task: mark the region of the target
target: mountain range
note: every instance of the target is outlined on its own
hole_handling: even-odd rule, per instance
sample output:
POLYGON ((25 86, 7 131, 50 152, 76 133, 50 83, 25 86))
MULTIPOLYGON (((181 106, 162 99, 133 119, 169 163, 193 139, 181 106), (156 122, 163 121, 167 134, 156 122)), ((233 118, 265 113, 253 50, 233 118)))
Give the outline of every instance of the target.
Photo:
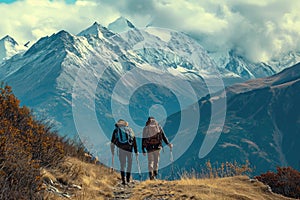
MULTIPOLYGON (((108 142, 116 120, 120 118, 128 119, 138 136, 148 116, 155 115, 163 124, 167 133, 171 135, 181 128, 173 125, 182 123, 182 113, 187 113, 198 121, 198 130, 193 141, 182 156, 174 152, 174 157, 179 159, 176 164, 192 168, 197 163, 201 163, 209 157, 213 161, 237 160, 242 161, 248 160, 256 165, 258 173, 273 168, 277 165, 290 165, 298 168, 297 151, 297 137, 299 133, 299 117, 297 113, 299 98, 295 92, 298 88, 299 64, 276 75, 275 74, 299 61, 299 54, 293 53, 268 63, 253 63, 240 56, 233 50, 227 53, 208 52, 197 42, 187 34, 153 27, 138 29, 129 21, 122 17, 110 24, 107 28, 96 22, 91 26, 76 35, 63 31, 41 38, 28 49, 24 48, 20 50, 18 43, 8 36, 0 40, 0 55, 3 60, 0 66, 0 79, 12 86, 14 93, 21 99, 21 103, 30 107, 40 119, 45 119, 54 125, 61 134, 72 138, 78 134, 95 153, 101 152, 100 160, 107 164, 108 142), (212 115, 211 110, 212 103, 223 101, 227 105, 224 128, 212 151, 206 150, 204 159, 199 157, 199 142, 204 141, 212 115), (225 97, 223 90, 227 87, 225 97), (253 79, 248 82, 243 81, 253 79), (268 78, 261 77, 272 76, 268 78)), ((207 145, 212 148, 213 144, 207 145)))
MULTIPOLYGON (((130 77, 132 81, 131 86, 136 86, 131 89, 135 91, 136 96, 143 96, 143 102, 149 100, 145 96, 162 97, 160 98, 152 98, 148 105, 131 103, 131 109, 148 110, 147 107, 163 102, 168 102, 168 115, 179 111, 179 103, 174 100, 174 94, 170 90, 177 91, 178 95, 187 97, 181 103, 183 107, 193 103, 209 92, 204 79, 211 79, 219 75, 223 78, 225 85, 235 82, 241 82, 243 79, 224 69, 218 74, 216 65, 210 58, 206 51, 197 43, 193 39, 182 33, 150 28, 140 30, 134 27, 130 22, 126 22, 128 31, 121 34, 112 32, 96 22, 91 26, 77 35, 73 35, 65 31, 61 31, 53 35, 42 38, 34 44, 26 51, 15 55, 3 62, 0 67, 0 78, 14 88, 14 92, 24 103, 30 107, 42 118, 47 118, 54 123, 62 134, 71 134, 76 132, 73 122, 72 109, 72 99, 76 104, 75 97, 81 98, 89 104, 96 104, 98 118, 103 118, 103 124, 113 124, 114 119, 110 117, 112 112, 110 107, 112 94, 119 79, 129 71, 135 73, 134 78, 130 77), (188 84, 195 94, 190 95, 188 91, 182 88, 179 83, 188 84), (86 89, 78 94, 73 94, 76 86, 86 89), (144 84, 145 80, 149 84, 144 84)), ((144 112, 142 117, 137 117, 138 124, 143 124, 145 118, 150 113, 144 112)), ((216 91, 220 86, 212 86, 212 90, 216 91)), ((94 109, 93 106, 88 105, 86 109, 94 109)), ((135 112, 140 113, 140 111, 133 111, 133 117, 135 112)), ((122 86, 128 88, 128 84, 122 86)), ((106 127, 105 132, 110 131, 106 127)), ((118 98, 116 102, 121 102, 118 98)), ((125 94, 116 94, 121 96, 125 94)))
MULTIPOLYGON (((225 98, 223 94, 217 93, 211 96, 209 95, 199 100, 198 104, 200 108, 201 118, 197 134, 189 148, 186 152, 177 162, 177 168, 184 166, 190 170, 201 169, 208 160, 219 167, 222 163, 231 162, 246 163, 246 159, 250 162, 254 170, 253 174, 258 174, 270 170, 275 170, 277 166, 291 166, 296 169, 300 170, 300 159, 298 153, 300 150, 300 96, 298 91, 300 90, 300 63, 290 68, 288 68, 277 74, 269 77, 251 80, 246 82, 233 85, 226 88, 226 100, 227 104, 226 115, 226 119, 219 139, 216 143, 214 147, 205 158, 201 158, 199 152, 200 146, 205 145, 203 142, 205 137, 209 134, 207 130, 210 123, 212 113, 211 108, 213 105, 225 98)), ((166 132, 172 133, 174 129, 173 125, 180 122, 181 114, 180 112, 169 117, 169 123, 165 127, 166 132)))

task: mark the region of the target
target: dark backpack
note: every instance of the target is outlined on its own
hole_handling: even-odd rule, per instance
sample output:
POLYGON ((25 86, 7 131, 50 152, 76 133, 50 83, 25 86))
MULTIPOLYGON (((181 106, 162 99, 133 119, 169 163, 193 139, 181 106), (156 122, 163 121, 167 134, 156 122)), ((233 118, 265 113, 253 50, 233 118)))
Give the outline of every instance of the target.
POLYGON ((127 127, 119 127, 117 132, 116 133, 116 139, 118 144, 121 145, 133 145, 134 133, 131 128, 127 127))
POLYGON ((146 135, 145 135, 147 139, 146 138, 146 143, 152 145, 160 145, 161 143, 162 138, 161 135, 161 130, 158 124, 149 124, 149 125, 145 127, 146 135))

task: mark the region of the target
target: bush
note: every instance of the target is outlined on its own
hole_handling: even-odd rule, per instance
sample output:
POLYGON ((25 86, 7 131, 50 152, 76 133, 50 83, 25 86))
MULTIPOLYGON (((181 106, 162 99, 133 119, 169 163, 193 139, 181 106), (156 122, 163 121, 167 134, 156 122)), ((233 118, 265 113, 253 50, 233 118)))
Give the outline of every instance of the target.
POLYGON ((40 168, 54 166, 63 160, 65 153, 64 151, 66 143, 55 133, 50 131, 50 127, 37 120, 35 120, 29 109, 25 106, 21 107, 20 102, 13 94, 10 86, 0 87, 0 199, 42 199, 42 193, 41 186, 42 184, 40 168))
POLYGON ((284 195, 285 196, 295 198, 300 198, 300 172, 297 171, 290 167, 277 167, 277 173, 272 172, 268 172, 255 177, 256 178, 260 181, 270 186, 273 192, 284 195))

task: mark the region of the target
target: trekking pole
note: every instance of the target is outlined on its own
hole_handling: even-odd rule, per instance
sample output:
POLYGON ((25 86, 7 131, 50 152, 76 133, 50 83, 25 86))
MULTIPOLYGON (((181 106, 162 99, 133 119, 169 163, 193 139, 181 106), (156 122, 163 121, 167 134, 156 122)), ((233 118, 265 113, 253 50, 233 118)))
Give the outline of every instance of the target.
POLYGON ((140 178, 140 182, 142 179, 141 170, 139 160, 137 155, 136 158, 137 164, 139 176, 140 178))
POLYGON ((114 169, 114 154, 112 154, 112 165, 111 170, 113 173, 114 169))
POLYGON ((174 179, 174 167, 173 162, 174 164, 173 160, 174 161, 173 157, 172 148, 170 148, 170 154, 171 168, 171 178, 174 179))

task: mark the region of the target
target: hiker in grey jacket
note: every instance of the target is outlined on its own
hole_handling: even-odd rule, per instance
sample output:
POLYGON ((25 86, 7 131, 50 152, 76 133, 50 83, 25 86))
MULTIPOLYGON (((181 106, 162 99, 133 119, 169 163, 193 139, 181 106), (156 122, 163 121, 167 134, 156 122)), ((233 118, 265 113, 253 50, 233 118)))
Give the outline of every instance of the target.
POLYGON ((130 181, 131 172, 132 164, 132 153, 133 149, 137 157, 138 153, 136 139, 133 132, 131 128, 128 127, 128 123, 124 120, 120 119, 115 125, 115 128, 112 135, 111 142, 111 151, 113 158, 114 156, 114 150, 116 145, 118 147, 118 151, 120 164, 120 168, 122 183, 124 185, 126 184, 125 179, 125 173, 126 171, 126 180, 128 184, 130 181), (127 162, 127 169, 125 170, 126 164, 126 160, 127 162))
POLYGON ((168 145, 171 150, 173 146, 173 145, 169 142, 162 128, 155 119, 154 117, 149 117, 143 130, 142 147, 143 155, 145 156, 147 150, 148 160, 148 167, 150 180, 152 180, 156 178, 158 174, 160 151, 162 148, 162 141, 168 145))

